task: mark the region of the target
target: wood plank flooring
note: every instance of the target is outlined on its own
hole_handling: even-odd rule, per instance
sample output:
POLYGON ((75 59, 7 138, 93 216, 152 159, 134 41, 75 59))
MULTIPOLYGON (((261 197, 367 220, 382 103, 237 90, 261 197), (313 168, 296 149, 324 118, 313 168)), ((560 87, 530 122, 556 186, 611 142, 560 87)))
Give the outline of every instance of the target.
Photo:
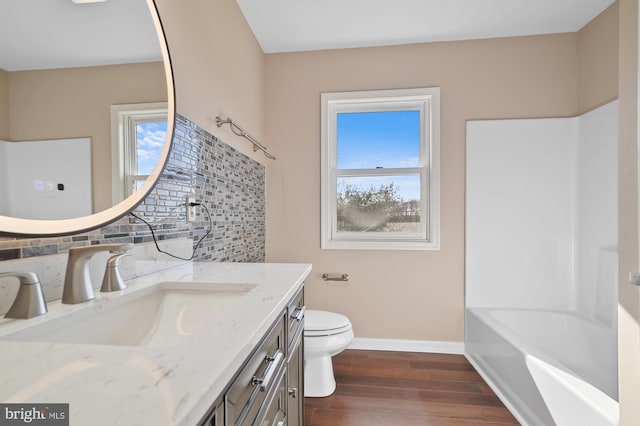
POLYGON ((467 360, 460 355, 352 350, 347 350, 332 359, 337 385, 334 395, 324 398, 305 398, 305 426, 408 426, 412 425, 447 426, 459 425, 464 426, 518 425, 519 424, 467 360))

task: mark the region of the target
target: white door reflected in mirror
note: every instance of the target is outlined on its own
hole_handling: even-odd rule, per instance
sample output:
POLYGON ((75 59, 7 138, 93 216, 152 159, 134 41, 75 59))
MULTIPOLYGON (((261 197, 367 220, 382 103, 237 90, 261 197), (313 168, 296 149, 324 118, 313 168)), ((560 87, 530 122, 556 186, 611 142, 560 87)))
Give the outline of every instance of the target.
POLYGON ((84 216, 92 213, 91 138, 75 138, 69 139, 34 141, 15 143, 0 141, 0 160, 3 164, 0 179, 0 214, 28 219, 63 219, 84 216))

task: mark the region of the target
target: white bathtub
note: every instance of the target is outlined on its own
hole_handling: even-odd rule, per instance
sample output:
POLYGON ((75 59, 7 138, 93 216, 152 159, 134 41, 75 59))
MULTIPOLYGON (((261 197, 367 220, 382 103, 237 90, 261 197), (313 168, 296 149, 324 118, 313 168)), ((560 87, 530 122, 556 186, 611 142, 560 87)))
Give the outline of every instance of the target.
POLYGON ((605 426, 618 425, 617 383, 617 338, 615 328, 606 327, 598 322, 572 312, 476 308, 466 308, 465 354, 520 422, 526 425, 548 426, 552 425, 567 426, 582 425, 605 426))

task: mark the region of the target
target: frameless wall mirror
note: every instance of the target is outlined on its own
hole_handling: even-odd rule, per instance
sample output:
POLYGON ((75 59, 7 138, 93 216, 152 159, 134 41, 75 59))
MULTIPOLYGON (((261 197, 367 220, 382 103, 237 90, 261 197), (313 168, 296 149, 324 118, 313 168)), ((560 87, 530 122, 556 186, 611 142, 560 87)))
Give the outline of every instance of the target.
POLYGON ((159 177, 170 149, 174 122, 174 90, 168 51, 154 0, 3 0, 0 4, 0 234, 16 236, 47 236, 71 234, 99 227, 127 213, 146 197, 159 177))

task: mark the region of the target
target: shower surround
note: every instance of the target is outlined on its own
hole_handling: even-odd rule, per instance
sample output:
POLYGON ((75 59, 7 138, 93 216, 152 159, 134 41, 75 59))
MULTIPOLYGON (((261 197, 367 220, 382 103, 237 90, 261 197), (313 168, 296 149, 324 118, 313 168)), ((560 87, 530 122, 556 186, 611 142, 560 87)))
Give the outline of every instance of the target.
POLYGON ((567 118, 471 121, 467 123, 466 268, 466 287, 465 350, 468 357, 524 425, 557 425, 588 424, 596 418, 601 425, 617 424, 617 160, 617 100, 578 117, 567 118))

